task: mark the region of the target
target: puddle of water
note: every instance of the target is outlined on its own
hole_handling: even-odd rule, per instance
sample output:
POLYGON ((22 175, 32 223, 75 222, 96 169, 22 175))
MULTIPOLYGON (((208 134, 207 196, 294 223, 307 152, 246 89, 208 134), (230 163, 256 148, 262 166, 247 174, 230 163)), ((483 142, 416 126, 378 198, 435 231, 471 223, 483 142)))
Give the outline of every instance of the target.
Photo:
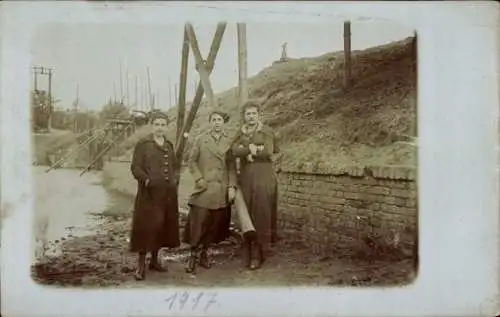
POLYGON ((87 236, 95 233, 95 228, 103 221, 89 214, 91 213, 102 212, 108 207, 109 199, 108 194, 100 184, 100 173, 92 172, 79 176, 81 170, 59 169, 46 173, 46 167, 34 166, 36 200, 34 208, 35 214, 35 240, 40 241, 45 240, 48 248, 45 254, 53 256, 61 253, 55 241, 64 238, 87 236))

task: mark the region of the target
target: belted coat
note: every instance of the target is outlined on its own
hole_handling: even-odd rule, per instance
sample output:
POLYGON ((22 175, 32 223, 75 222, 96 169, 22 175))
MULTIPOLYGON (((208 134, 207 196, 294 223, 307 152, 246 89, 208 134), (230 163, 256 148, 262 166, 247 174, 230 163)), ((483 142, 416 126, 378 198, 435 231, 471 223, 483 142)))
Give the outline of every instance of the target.
POLYGON ((157 250, 163 247, 176 247, 180 245, 179 222, 179 212, 177 187, 179 176, 173 144, 165 138, 163 147, 156 142, 151 134, 138 142, 134 150, 131 167, 131 171, 138 184, 137 193, 134 206, 130 244, 131 252, 148 252, 157 250), (148 185, 145 180, 149 180, 148 185))

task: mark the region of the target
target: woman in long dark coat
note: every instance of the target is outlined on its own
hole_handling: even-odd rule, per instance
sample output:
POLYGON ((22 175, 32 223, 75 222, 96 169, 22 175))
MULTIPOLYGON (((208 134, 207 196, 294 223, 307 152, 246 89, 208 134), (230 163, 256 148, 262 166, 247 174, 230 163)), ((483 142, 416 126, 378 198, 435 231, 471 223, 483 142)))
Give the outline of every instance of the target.
POLYGON ((227 237, 231 213, 230 207, 236 193, 236 174, 234 161, 229 154, 232 141, 223 129, 223 125, 229 119, 225 113, 214 111, 209 116, 210 130, 200 135, 194 143, 188 159, 189 170, 195 180, 195 188, 189 200, 190 211, 184 234, 184 241, 191 245, 191 252, 186 269, 187 273, 194 273, 198 262, 203 268, 210 268, 211 264, 207 252, 210 244, 219 242, 227 237))
POLYGON ((167 271, 166 267, 162 267, 158 261, 158 251, 164 247, 174 248, 180 246, 179 227, 179 215, 177 186, 179 177, 173 144, 164 137, 168 121, 167 116, 162 113, 155 113, 151 120, 153 132, 138 142, 134 151, 131 167, 132 174, 138 182, 138 189, 134 208, 130 244, 131 252, 138 252, 138 267, 134 277, 138 280, 145 279, 145 260, 147 252, 151 252, 151 260, 149 264, 149 269, 160 271, 167 271))
POLYGON ((277 180, 275 164, 281 157, 277 138, 273 130, 259 121, 259 104, 249 101, 243 106, 242 113, 244 123, 236 135, 232 147, 232 153, 235 157, 240 158, 240 187, 251 218, 255 228, 257 237, 255 241, 244 240, 246 265, 253 269, 259 268, 267 256, 269 244, 274 243, 277 239, 277 180))

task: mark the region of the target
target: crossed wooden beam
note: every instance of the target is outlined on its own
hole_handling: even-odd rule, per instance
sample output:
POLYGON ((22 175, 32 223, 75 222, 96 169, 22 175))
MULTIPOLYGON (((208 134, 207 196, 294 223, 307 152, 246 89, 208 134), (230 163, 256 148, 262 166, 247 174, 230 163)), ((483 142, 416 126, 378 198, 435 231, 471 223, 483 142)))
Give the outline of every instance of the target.
POLYGON ((181 67, 178 107, 176 147, 177 162, 181 162, 187 138, 183 135, 189 132, 191 128, 197 112, 201 103, 204 94, 206 95, 208 104, 211 108, 215 108, 217 105, 215 97, 209 77, 213 69, 215 60, 218 53, 227 23, 221 21, 217 26, 208 56, 206 60, 202 57, 194 29, 191 23, 186 23, 184 33, 181 67), (196 93, 189 113, 185 121, 187 77, 189 47, 191 47, 196 65, 195 65, 200 77, 200 82, 198 83, 196 93))

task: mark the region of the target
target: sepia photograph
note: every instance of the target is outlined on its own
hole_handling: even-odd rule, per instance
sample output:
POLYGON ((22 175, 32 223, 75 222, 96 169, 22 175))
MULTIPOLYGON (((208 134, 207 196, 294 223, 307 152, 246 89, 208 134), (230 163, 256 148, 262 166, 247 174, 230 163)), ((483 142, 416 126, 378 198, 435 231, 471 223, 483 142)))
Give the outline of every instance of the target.
POLYGON ((238 2, 108 1, 42 2, 0 1, 0 207, 1 315, 10 316, 407 316, 498 316, 499 204, 499 28, 498 4, 494 2, 314 2, 296 1, 238 2))
POLYGON ((169 25, 85 24, 49 24, 39 28, 32 37, 31 85, 30 94, 34 203, 32 279, 39 285, 76 288, 185 287, 249 287, 312 286, 383 287, 409 285, 418 276, 417 95, 417 31, 407 26, 387 21, 356 21, 337 19, 328 23, 226 22, 198 24, 188 22, 169 25))

